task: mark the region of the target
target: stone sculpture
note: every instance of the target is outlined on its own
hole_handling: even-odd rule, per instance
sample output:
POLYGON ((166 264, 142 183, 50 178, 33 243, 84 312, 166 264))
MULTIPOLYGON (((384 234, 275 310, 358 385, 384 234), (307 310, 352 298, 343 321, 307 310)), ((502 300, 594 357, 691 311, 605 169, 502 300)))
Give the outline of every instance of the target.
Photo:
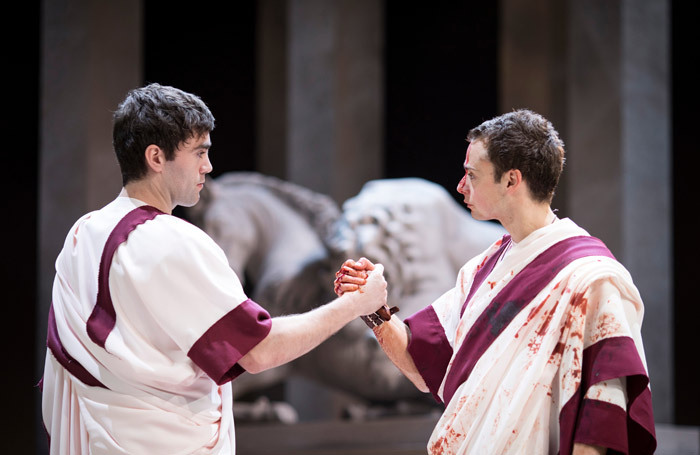
MULTIPOLYGON (((334 273, 345 259, 364 257, 383 264, 389 288, 389 305, 401 308, 398 316, 404 318, 424 307, 453 286, 458 270, 463 264, 506 232, 498 224, 477 221, 439 185, 417 178, 375 180, 366 183, 358 195, 346 201, 341 210, 331 198, 295 184, 255 173, 233 171, 208 181, 200 203, 186 212, 187 217, 207 232, 223 249, 251 298, 263 306, 273 315, 289 314, 308 310, 322 302, 332 299, 334 273)), ((365 324, 359 320, 350 324, 315 350, 291 364, 257 375, 244 375, 237 380, 234 388, 239 395, 276 384, 292 373, 297 373, 365 400, 383 402, 424 397, 401 374, 387 358, 365 324)))

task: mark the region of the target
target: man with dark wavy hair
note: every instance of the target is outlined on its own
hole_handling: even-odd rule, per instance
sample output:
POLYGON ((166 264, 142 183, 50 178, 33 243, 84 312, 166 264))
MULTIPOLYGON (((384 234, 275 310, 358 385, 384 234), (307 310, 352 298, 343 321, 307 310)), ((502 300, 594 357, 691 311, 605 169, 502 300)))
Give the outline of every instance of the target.
POLYGON ((214 118, 205 104, 196 96, 172 87, 153 84, 131 91, 114 114, 114 147, 121 169, 124 187, 118 197, 104 208, 84 215, 71 227, 56 263, 56 275, 49 318, 46 357, 42 388, 43 420, 48 434, 51 454, 235 454, 231 381, 245 371, 256 373, 286 363, 308 352, 356 317, 376 311, 386 300, 386 285, 380 268, 369 279, 362 293, 349 294, 304 314, 271 318, 268 312, 246 296, 223 251, 201 229, 170 214, 177 205, 196 205, 207 174, 213 169, 209 157, 214 118))
MULTIPOLYGON (((643 303, 630 275, 603 244, 569 219, 559 219, 550 206, 564 163, 564 145, 550 122, 530 110, 518 110, 486 121, 469 132, 464 175, 457 188, 475 220, 498 220, 509 233, 463 266, 458 275, 455 287, 425 308, 402 321, 385 309, 366 319, 388 356, 420 390, 430 393, 446 407, 428 443, 429 454, 598 454, 607 452, 651 455, 656 447, 648 376, 641 337, 643 303)), ((364 257, 357 262, 347 260, 335 286, 338 295, 346 295, 364 282, 364 275, 373 265, 364 257)))

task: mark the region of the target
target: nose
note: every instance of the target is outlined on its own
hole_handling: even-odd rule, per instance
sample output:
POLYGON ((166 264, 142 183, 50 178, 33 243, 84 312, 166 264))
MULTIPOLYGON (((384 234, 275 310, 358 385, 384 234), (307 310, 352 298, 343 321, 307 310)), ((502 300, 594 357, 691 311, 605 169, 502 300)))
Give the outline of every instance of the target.
POLYGON ((213 166, 208 155, 207 155, 204 163, 201 169, 202 174, 207 174, 213 171, 213 166))
POLYGON ((465 193, 466 195, 466 174, 460 181, 458 184, 457 188, 457 192, 464 195, 465 193))

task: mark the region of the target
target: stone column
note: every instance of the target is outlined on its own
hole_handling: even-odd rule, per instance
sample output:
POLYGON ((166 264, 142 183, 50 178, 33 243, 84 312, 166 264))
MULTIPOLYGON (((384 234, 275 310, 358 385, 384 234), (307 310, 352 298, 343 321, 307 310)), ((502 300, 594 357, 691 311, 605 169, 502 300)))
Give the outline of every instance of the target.
POLYGON ((260 15, 258 61, 259 111, 258 120, 259 172, 277 176, 330 196, 340 202, 357 193, 365 181, 381 177, 383 112, 382 65, 383 52, 382 31, 383 3, 372 0, 265 0, 259 3, 260 15))
MULTIPOLYGON (((47 314, 50 303, 55 260, 70 227, 81 214, 99 208, 118 195, 121 187, 121 176, 111 145, 111 114, 128 90, 141 84, 141 2, 137 0, 114 2, 96 2, 81 0, 77 1, 43 1, 41 99, 39 177, 38 253, 37 362, 37 373, 43 372, 47 314)), ((42 436, 43 430, 37 421, 37 435, 42 436)))
POLYGON ((657 422, 672 423, 674 414, 673 306, 672 233, 672 169, 670 79, 670 3, 665 0, 623 1, 622 30, 622 53, 625 57, 621 67, 623 108, 621 114, 622 137, 621 150, 624 173, 622 219, 623 260, 634 278, 646 305, 643 332, 654 400, 654 411, 657 422))
POLYGON ((671 175, 669 61, 669 3, 652 0, 630 1, 558 2, 554 0, 501 0, 500 57, 500 110, 504 112, 523 106, 539 112, 552 121, 566 143, 567 162, 553 206, 560 209, 560 216, 569 216, 592 234, 601 238, 631 273, 641 293, 646 309, 643 332, 657 422, 671 422, 673 398, 671 260, 671 175))
MULTIPOLYGON (((383 2, 374 0, 263 0, 258 3, 258 59, 257 160, 259 172, 281 178, 330 196, 339 204, 358 193, 365 181, 382 177, 383 160, 383 2)), ((285 397, 298 411, 302 420, 329 419, 348 401, 342 394, 296 376, 286 382, 285 397)))
POLYGON ((643 335, 651 381, 655 417, 658 422, 673 422, 673 397, 671 228, 671 176, 669 60, 670 53, 669 30, 669 2, 653 0, 611 2, 599 0, 591 2, 568 1, 569 48, 568 109, 569 196, 568 205, 572 218, 592 234, 604 240, 619 260, 627 267, 640 291, 645 305, 643 335))

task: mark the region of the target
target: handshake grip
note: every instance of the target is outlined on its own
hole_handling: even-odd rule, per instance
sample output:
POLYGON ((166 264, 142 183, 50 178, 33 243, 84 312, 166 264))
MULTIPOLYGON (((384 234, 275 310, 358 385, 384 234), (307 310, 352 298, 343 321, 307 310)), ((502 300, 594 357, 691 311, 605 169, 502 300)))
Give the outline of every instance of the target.
MULTIPOLYGON (((374 270, 374 265, 367 258, 362 258, 357 262, 350 259, 346 260, 336 274, 334 289, 337 295, 341 296, 344 292, 342 288, 344 284, 349 284, 354 285, 359 292, 363 292, 359 288, 366 283, 367 275, 367 270, 374 270)), ((360 316, 369 328, 374 328, 391 319, 391 316, 399 311, 399 308, 395 306, 390 308, 385 304, 373 313, 366 315, 360 316)))

